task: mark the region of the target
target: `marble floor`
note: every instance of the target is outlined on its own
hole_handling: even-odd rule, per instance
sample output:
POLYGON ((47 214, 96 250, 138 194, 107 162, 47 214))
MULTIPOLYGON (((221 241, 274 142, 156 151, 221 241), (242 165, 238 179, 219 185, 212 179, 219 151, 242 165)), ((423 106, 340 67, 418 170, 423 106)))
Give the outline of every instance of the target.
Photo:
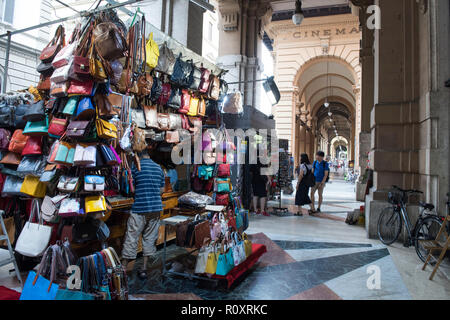
MULTIPOLYGON (((213 287, 207 283, 176 277, 161 278, 161 250, 157 258, 150 267, 149 278, 143 281, 137 278, 136 271, 142 265, 142 258, 129 266, 129 281, 130 299, 139 300, 167 300, 171 299, 190 300, 204 299, 225 300, 262 300, 371 300, 450 299, 450 283, 444 272, 439 271, 433 281, 427 280, 432 270, 421 271, 422 264, 412 248, 405 248, 399 243, 387 248, 377 240, 367 239, 365 229, 359 226, 348 226, 344 221, 348 212, 360 207, 361 203, 354 201, 354 186, 339 179, 335 179, 325 188, 325 201, 320 215, 299 217, 291 215, 283 216, 251 216, 250 226, 247 232, 253 242, 267 245, 267 253, 262 256, 257 264, 229 290, 213 287)), ((187 254, 186 250, 171 245, 167 248, 169 261, 179 261, 185 266, 193 266, 195 259, 187 254)), ((0 285, 18 288, 2 268, 0 272, 0 285)), ((293 196, 284 196, 283 205, 293 210, 293 196)))

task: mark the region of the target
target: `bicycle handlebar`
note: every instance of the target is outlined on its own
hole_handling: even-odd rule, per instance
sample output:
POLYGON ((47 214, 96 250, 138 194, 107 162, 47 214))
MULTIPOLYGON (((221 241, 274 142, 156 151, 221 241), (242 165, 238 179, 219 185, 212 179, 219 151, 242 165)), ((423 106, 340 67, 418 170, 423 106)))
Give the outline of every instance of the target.
POLYGON ((404 193, 414 193, 423 194, 423 192, 418 190, 405 190, 400 188, 400 187, 393 185, 392 188, 404 193))

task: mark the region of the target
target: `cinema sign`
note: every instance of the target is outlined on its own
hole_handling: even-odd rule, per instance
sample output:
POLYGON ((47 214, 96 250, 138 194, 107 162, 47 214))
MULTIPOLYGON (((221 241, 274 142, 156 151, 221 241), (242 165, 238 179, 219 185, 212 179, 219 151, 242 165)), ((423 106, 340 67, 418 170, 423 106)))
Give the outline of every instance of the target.
POLYGON ((352 29, 342 28, 331 29, 317 30, 302 31, 300 32, 294 32, 293 35, 294 38, 299 38, 303 39, 310 38, 317 38, 329 36, 341 36, 348 35, 357 34, 361 32, 360 28, 354 27, 352 29))

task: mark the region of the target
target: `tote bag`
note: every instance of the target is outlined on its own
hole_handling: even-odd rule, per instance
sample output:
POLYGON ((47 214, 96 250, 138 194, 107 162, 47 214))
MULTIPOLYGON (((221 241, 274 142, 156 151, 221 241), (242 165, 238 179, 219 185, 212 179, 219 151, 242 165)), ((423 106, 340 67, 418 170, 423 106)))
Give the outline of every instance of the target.
POLYGON ((34 271, 30 271, 21 294, 20 300, 54 300, 57 294, 58 290, 58 284, 51 284, 50 281, 39 275, 37 280, 35 284, 33 284, 36 274, 34 271))
POLYGON ((40 215, 39 201, 37 199, 33 199, 32 208, 29 220, 26 223, 18 239, 14 250, 25 256, 32 257, 37 257, 42 255, 49 243, 52 231, 52 227, 43 225, 42 223, 42 219, 40 215), (37 214, 38 223, 32 223, 35 214, 37 214))

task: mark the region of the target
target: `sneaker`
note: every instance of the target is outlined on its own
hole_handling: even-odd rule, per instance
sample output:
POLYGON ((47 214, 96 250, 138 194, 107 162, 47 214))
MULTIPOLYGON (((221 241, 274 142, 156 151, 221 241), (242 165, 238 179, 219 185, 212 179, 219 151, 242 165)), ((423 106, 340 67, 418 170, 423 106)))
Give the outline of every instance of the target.
POLYGON ((319 207, 316 211, 318 213, 322 212, 321 211, 319 207))

